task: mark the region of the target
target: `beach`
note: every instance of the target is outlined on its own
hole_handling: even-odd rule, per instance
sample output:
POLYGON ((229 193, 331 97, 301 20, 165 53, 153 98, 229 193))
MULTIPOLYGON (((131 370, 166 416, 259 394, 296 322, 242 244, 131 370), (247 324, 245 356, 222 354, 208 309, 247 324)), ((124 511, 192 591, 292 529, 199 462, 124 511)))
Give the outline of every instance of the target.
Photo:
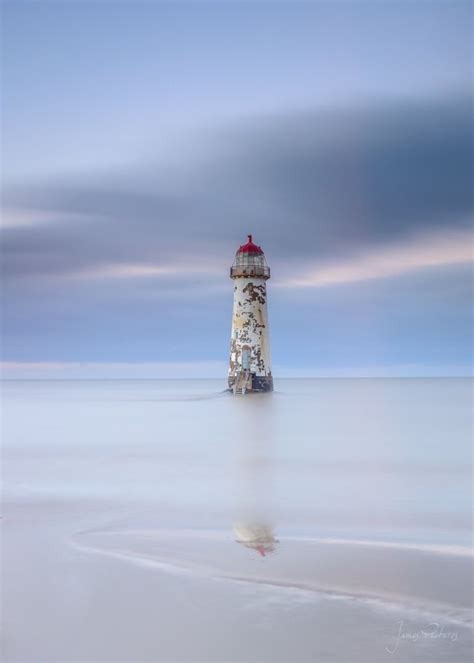
POLYGON ((275 380, 275 393, 232 397, 219 380, 13 381, 3 382, 3 449, 2 552, 3 580, 3 660, 30 662, 166 661, 468 661, 472 654, 472 445, 471 380, 447 379, 341 379, 275 380))

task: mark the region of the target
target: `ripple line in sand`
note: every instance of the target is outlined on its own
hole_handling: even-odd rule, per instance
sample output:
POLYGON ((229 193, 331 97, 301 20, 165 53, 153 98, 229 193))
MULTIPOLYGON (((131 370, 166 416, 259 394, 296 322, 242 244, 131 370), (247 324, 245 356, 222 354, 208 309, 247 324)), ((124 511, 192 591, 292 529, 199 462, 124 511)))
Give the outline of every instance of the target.
POLYGON ((217 580, 252 585, 256 585, 274 589, 291 590, 295 592, 308 594, 330 600, 342 600, 356 603, 371 609, 398 612, 409 613, 414 617, 426 619, 441 619, 451 624, 470 629, 474 627, 471 610, 445 604, 419 601, 403 596, 385 596, 370 592, 357 592, 344 590, 343 588, 329 587, 289 580, 281 580, 268 577, 258 577, 240 574, 221 572, 210 566, 189 561, 172 559, 143 554, 124 549, 115 549, 107 550, 74 542, 72 544, 75 549, 90 554, 95 554, 117 559, 141 567, 178 575, 192 575, 210 578, 217 580))

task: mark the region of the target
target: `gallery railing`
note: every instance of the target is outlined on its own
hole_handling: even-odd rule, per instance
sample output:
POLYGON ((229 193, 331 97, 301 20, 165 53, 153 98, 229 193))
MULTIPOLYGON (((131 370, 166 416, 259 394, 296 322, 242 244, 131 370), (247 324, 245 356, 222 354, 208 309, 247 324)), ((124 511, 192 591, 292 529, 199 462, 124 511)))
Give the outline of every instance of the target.
POLYGON ((247 277, 252 277, 268 279, 270 278, 270 268, 267 266, 232 266, 230 269, 230 278, 247 277))

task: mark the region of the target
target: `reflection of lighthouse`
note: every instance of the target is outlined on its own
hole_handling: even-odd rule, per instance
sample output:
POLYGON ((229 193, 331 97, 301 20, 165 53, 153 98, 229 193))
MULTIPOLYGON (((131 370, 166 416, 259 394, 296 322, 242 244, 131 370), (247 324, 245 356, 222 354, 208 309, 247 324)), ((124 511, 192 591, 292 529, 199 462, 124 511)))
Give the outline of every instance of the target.
POLYGON ((232 492, 235 499, 233 519, 234 540, 241 546, 264 558, 276 550, 278 543, 274 529, 274 523, 277 515, 274 500, 274 486, 273 475, 275 467, 274 433, 275 423, 275 401, 270 393, 268 397, 233 400, 231 410, 234 427, 241 429, 243 420, 247 431, 258 431, 257 435, 243 434, 236 437, 235 476, 236 483, 232 492))
POLYGON ((236 537, 236 541, 246 547, 258 551, 261 556, 265 556, 270 553, 274 552, 278 541, 275 537, 273 529, 270 524, 262 522, 253 522, 251 523, 236 523, 234 526, 234 532, 236 537))
POLYGON ((234 282, 234 297, 228 386, 236 393, 272 391, 273 387, 270 352, 267 307, 266 282, 270 277, 270 271, 261 248, 253 243, 251 234, 247 243, 238 249, 230 275, 234 282))

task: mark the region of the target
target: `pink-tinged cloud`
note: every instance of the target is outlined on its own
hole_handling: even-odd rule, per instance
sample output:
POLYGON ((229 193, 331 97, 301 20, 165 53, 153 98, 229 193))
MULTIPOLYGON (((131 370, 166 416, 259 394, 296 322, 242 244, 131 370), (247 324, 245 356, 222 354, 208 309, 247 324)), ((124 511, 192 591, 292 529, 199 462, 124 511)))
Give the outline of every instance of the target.
POLYGON ((59 210, 23 207, 2 207, 0 216, 1 222, 0 224, 3 229, 32 228, 36 226, 58 224, 72 222, 87 222, 89 219, 87 215, 73 212, 59 210))
POLYGON ((70 273, 67 276, 71 278, 98 280, 105 279, 129 279, 189 275, 222 275, 222 268, 214 268, 206 262, 202 264, 183 264, 175 262, 171 264, 133 263, 123 262, 111 263, 98 266, 90 267, 70 273))
POLYGON ((0 374, 3 379, 157 379, 182 378, 220 378, 224 380, 227 372, 227 365, 226 361, 202 360, 204 361, 162 362, 76 362, 72 361, 58 362, 18 362, 14 361, 0 362, 0 374))
POLYGON ((343 260, 325 261, 314 268, 309 268, 298 276, 276 282, 280 287, 297 288, 317 288, 399 276, 422 269, 452 265, 468 264, 473 261, 473 232, 467 230, 428 236, 420 235, 409 241, 366 251, 343 260))

